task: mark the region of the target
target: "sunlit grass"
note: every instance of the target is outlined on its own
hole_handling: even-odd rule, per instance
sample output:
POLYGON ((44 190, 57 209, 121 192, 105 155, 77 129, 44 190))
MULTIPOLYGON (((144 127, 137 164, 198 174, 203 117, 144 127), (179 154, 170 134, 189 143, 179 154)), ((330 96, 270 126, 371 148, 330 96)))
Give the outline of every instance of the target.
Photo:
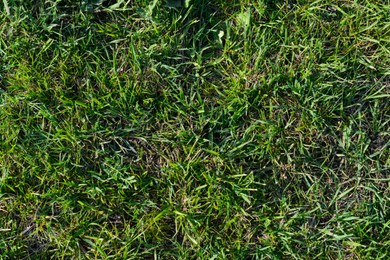
POLYGON ((154 258, 171 259, 318 259, 384 259, 390 252, 389 126, 390 122, 390 4, 386 1, 203 1, 80 1, 10 1, 0 10, 0 255, 4 259, 43 258, 110 259, 154 258))

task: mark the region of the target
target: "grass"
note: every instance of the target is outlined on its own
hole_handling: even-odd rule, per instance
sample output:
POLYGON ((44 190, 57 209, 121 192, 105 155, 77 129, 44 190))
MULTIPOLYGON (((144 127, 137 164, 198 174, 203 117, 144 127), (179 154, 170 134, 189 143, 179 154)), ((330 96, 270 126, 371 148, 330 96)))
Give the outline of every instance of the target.
POLYGON ((390 253, 390 110, 390 1, 341 1, 193 0, 186 3, 142 0, 114 1, 29 1, 9 0, 0 10, 0 254, 2 259, 277 259, 386 259, 390 253))

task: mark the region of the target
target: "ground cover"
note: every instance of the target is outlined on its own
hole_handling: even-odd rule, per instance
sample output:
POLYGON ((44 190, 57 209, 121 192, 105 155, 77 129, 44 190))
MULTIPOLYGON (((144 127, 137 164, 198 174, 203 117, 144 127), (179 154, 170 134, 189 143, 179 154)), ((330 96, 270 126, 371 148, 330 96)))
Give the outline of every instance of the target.
POLYGON ((390 254, 390 141, 390 1, 325 0, 321 1, 214 0, 170 1, 29 1, 7 0, 1 5, 0 23, 0 256, 5 259, 75 258, 80 259, 325 259, 385 259, 390 254))

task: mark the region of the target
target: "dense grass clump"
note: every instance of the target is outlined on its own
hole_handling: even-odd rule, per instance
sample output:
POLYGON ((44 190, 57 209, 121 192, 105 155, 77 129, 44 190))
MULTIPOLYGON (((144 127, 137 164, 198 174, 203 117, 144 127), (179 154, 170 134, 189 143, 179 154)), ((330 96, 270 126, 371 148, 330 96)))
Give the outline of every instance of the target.
POLYGON ((154 259, 385 259, 390 253, 390 3, 386 1, 331 1, 203 0, 181 1, 144 0, 124 1, 30 1, 8 0, 1 5, 0 23, 0 259, 154 259))

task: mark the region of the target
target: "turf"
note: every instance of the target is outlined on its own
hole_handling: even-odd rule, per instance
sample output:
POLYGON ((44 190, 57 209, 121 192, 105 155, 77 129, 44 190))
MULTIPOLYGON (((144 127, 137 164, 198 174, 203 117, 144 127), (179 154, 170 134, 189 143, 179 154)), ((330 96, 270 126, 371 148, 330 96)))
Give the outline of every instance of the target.
POLYGON ((390 252, 390 1, 360 1, 339 0, 305 1, 230 0, 154 1, 139 0, 121 1, 33 1, 7 0, 0 8, 0 259, 352 259, 386 259, 390 252))

